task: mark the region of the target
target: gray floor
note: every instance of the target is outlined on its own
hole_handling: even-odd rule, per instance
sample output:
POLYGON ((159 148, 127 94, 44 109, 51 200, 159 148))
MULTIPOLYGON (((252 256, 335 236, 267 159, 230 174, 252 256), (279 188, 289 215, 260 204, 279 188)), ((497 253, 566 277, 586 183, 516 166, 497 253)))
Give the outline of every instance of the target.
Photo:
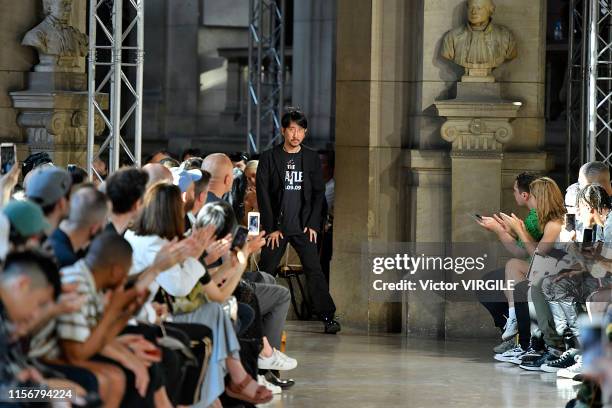
POLYGON ((288 327, 287 354, 298 359, 298 367, 286 375, 296 379, 298 383, 293 388, 262 407, 270 408, 301 407, 345 407, 349 408, 366 407, 403 407, 428 408, 458 407, 475 408, 514 407, 531 408, 564 407, 566 402, 575 395, 577 383, 570 380, 557 380, 554 374, 526 371, 508 363, 498 363, 493 360, 489 341, 484 344, 473 342, 448 342, 408 339, 397 336, 366 336, 348 333, 335 336, 319 334, 320 326, 317 322, 289 322, 288 327))

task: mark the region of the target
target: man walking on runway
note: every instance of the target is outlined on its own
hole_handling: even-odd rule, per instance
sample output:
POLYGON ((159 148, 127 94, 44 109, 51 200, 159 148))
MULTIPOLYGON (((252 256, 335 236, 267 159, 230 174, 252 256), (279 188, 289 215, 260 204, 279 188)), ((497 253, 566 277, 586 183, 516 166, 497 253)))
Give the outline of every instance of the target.
POLYGON ((328 285, 322 272, 316 244, 321 222, 321 215, 325 189, 318 153, 302 144, 307 132, 307 119, 300 110, 290 107, 281 119, 282 132, 284 143, 262 153, 260 159, 257 174, 257 196, 261 217, 262 230, 270 231, 267 237, 267 245, 262 249, 260 269, 269 272, 275 271, 286 249, 287 243, 291 244, 298 254, 306 276, 308 289, 313 305, 314 311, 324 323, 325 333, 335 334, 341 329, 340 325, 334 318, 335 306, 330 294, 328 285))

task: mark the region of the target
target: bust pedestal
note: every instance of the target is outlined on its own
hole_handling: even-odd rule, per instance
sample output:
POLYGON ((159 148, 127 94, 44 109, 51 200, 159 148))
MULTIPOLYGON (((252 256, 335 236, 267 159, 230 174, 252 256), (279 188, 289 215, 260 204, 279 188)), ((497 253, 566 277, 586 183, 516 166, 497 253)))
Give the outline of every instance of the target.
MULTIPOLYGON (((17 120, 18 125, 26 130, 29 154, 43 151, 48 152, 55 163, 64 166, 72 162, 85 167, 86 161, 88 95, 86 89, 86 75, 82 73, 54 72, 29 72, 28 77, 28 90, 10 92, 13 106, 20 111, 17 120)), ((105 125, 102 118, 97 114, 95 120, 95 134, 99 135, 103 132, 105 125)), ((104 110, 108 107, 108 94, 100 95, 99 103, 104 110)))
POLYGON ((517 115, 522 103, 502 99, 498 83, 467 83, 459 82, 457 86, 457 99, 437 101, 435 105, 440 116, 448 118, 441 128, 441 137, 452 144, 451 156, 452 170, 452 242, 487 242, 491 236, 474 222, 469 215, 475 212, 487 214, 500 211, 502 191, 502 168, 503 146, 514 137, 511 122, 517 115))

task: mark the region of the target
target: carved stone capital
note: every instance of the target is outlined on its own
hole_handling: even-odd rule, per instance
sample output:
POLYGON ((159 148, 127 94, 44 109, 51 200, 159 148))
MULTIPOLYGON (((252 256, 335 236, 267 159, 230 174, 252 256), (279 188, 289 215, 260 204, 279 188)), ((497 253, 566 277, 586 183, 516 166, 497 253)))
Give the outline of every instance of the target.
POLYGON ((453 144, 453 151, 499 152, 501 152, 503 145, 510 141, 513 136, 513 130, 508 118, 456 118, 450 117, 443 125, 441 129, 441 135, 443 139, 453 144))

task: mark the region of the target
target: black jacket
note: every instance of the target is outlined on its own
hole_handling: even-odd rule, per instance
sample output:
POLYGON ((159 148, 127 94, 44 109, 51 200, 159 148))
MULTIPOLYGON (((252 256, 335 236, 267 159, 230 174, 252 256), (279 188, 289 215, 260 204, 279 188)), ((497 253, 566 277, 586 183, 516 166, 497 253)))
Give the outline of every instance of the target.
MULTIPOLYGON (((258 205, 259 206, 261 227, 268 234, 275 231, 280 230, 282 224, 281 213, 284 189, 284 177, 285 173, 283 157, 283 145, 281 144, 262 153, 260 157, 257 172, 256 186, 258 205)), ((317 151, 302 145, 302 161, 303 181, 301 193, 302 202, 300 218, 301 228, 308 227, 317 231, 320 230, 322 206, 325 198, 325 187, 322 174, 321 164, 317 151)))

